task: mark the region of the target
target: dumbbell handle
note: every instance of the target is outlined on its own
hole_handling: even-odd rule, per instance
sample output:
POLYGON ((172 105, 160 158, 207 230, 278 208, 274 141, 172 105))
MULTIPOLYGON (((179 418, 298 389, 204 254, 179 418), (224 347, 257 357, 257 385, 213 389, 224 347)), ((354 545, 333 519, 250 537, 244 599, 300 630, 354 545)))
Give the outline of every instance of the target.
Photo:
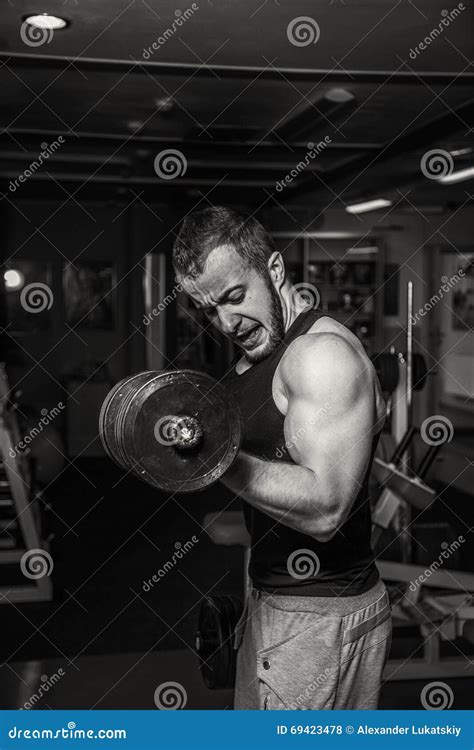
POLYGON ((178 450, 188 450, 197 447, 201 442, 203 435, 202 427, 198 419, 190 415, 172 415, 164 425, 164 428, 171 444, 178 450))

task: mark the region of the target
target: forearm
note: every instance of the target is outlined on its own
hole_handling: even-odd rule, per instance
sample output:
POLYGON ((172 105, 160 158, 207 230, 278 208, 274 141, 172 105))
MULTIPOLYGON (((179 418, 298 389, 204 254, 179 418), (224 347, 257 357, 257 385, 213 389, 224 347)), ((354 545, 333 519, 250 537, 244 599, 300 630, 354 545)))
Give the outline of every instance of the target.
POLYGON ((264 512, 276 521, 323 541, 327 540, 332 534, 333 527, 331 507, 327 496, 315 472, 308 468, 291 463, 266 461, 241 451, 238 458, 221 480, 231 491, 240 496, 253 506, 264 512))

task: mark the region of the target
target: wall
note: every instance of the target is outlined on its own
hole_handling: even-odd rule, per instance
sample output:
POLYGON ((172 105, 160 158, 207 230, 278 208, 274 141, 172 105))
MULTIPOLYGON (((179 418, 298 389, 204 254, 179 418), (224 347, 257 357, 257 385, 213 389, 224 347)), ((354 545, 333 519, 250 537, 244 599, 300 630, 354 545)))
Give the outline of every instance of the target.
POLYGON ((43 408, 50 409, 60 401, 68 403, 68 422, 88 422, 82 437, 70 436, 78 441, 73 453, 80 452, 80 446, 88 443, 93 431, 97 432, 97 405, 103 397, 102 391, 128 374, 145 369, 145 339, 143 321, 144 308, 142 259, 147 252, 170 251, 173 239, 174 215, 167 206, 146 207, 140 203, 129 206, 118 202, 79 203, 74 200, 62 202, 38 201, 9 204, 3 211, 2 256, 11 268, 21 259, 49 262, 52 271, 51 286, 53 297, 48 331, 26 332, 14 338, 19 342, 24 362, 22 367, 8 367, 11 384, 23 392, 22 401, 31 405, 39 412, 43 408), (112 295, 116 322, 113 330, 102 331, 76 327, 72 331, 65 318, 62 276, 64 266, 69 263, 76 264, 82 261, 104 261, 114 263, 116 271, 116 282, 112 295), (108 382, 93 393, 94 376, 91 372, 88 388, 80 389, 72 382, 73 374, 88 361, 102 361, 107 368, 108 382))

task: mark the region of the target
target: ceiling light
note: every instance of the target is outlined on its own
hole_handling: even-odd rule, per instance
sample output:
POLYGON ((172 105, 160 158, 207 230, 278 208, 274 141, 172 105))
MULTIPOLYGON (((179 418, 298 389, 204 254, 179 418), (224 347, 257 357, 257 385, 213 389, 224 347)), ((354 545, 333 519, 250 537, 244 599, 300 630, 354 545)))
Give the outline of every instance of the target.
POLYGON ((346 206, 346 211, 352 214, 357 214, 375 210, 387 207, 392 205, 393 201, 388 200, 379 198, 381 199, 376 199, 359 203, 353 204, 346 206))
MULTIPOLYGON (((304 232, 304 236, 309 238, 333 240, 346 239, 360 239, 360 235, 361 234, 347 231, 313 231, 309 230, 304 232)), ((302 233, 294 232, 272 232, 272 237, 283 238, 300 237, 302 233)), ((196 195, 201 195, 200 191, 196 191, 196 195)))
POLYGON ((25 278, 24 279, 24 275, 21 271, 14 269, 10 269, 4 272, 4 276, 5 288, 9 291, 14 291, 19 289, 23 287, 25 278))
POLYGON ((355 255, 359 255, 374 254, 378 253, 379 251, 378 247, 374 246, 366 246, 364 247, 360 246, 352 247, 347 250, 347 254, 355 255))
POLYGON ((354 99, 354 95, 350 92, 343 88, 332 88, 325 94, 325 98, 332 102, 339 103, 344 103, 354 99))
POLYGON ((460 149, 452 150, 449 153, 453 156, 463 156, 468 154, 472 152, 472 148, 464 148, 460 149))
POLYGON ((163 97, 155 100, 155 105, 158 110, 162 112, 168 112, 172 110, 174 106, 174 103, 172 97, 163 97))
POLYGON ((62 29, 68 26, 68 22, 66 19, 46 13, 42 13, 42 14, 26 16, 23 20, 30 25, 40 29, 57 30, 62 29))
POLYGON ((459 182, 474 178, 474 167, 470 167, 452 173, 443 177, 439 178, 438 182, 445 184, 450 184, 459 182))

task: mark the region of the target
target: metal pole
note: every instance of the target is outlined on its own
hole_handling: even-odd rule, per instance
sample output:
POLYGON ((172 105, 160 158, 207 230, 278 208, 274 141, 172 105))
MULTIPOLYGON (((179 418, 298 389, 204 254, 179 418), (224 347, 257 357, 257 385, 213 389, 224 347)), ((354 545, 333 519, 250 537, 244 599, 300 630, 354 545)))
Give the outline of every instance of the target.
POLYGON ((413 282, 409 280, 407 290, 407 352, 406 357, 407 365, 406 394, 407 426, 411 426, 413 418, 413 404, 412 400, 413 386, 413 341, 412 324, 413 302, 413 282))
MULTIPOLYGON (((406 419, 407 431, 412 427, 413 419, 413 334, 412 330, 413 298, 413 282, 409 281, 407 287, 407 313, 406 364, 406 419)), ((400 522, 403 528, 401 535, 402 557, 403 562, 411 562, 412 556, 411 537, 407 529, 411 522, 411 510, 407 503, 403 503, 400 507, 400 522)), ((412 441, 407 452, 405 459, 405 472, 410 474, 410 469, 413 465, 413 441, 412 441)))

